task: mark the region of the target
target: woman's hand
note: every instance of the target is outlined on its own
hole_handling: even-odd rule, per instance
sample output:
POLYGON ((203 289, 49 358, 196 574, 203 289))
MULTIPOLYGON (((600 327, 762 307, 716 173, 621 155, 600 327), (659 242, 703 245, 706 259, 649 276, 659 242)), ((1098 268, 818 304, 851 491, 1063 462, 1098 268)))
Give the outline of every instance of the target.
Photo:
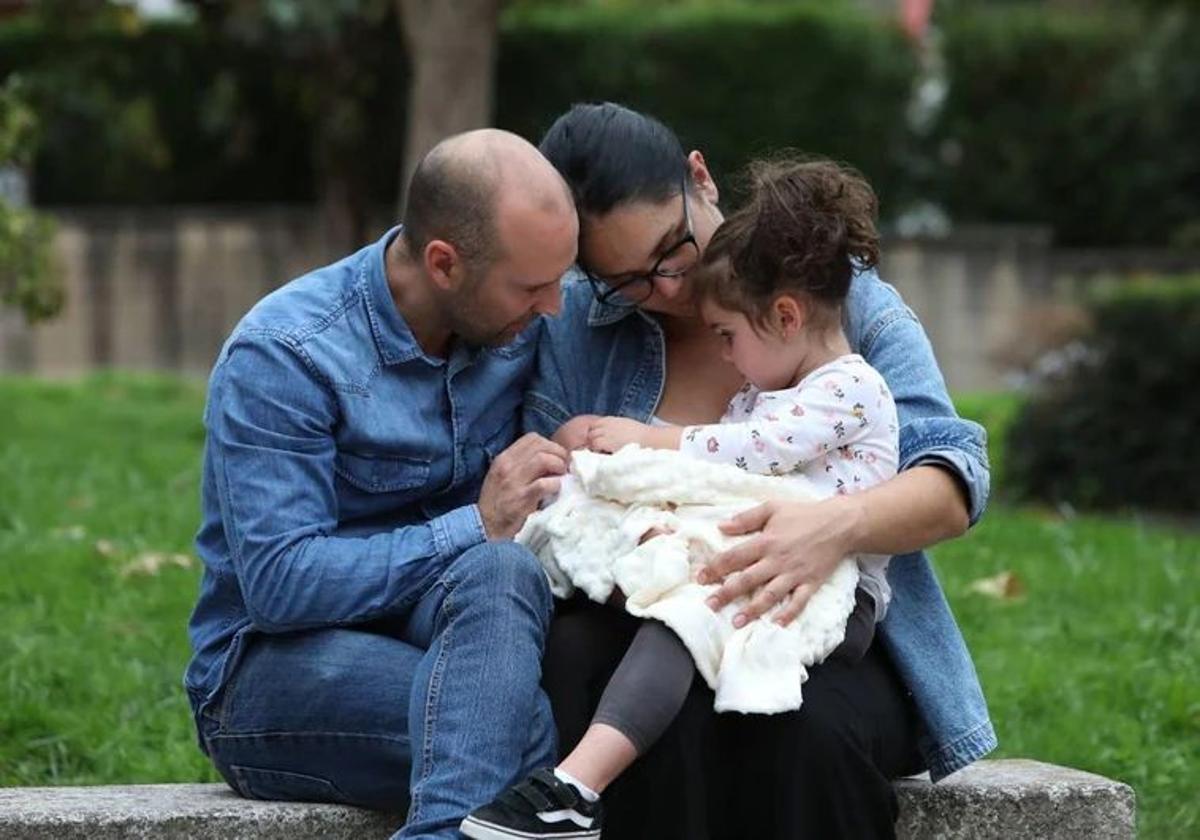
POLYGON ((733 624, 740 628, 780 603, 784 604, 774 619, 781 627, 790 624, 802 610, 812 595, 830 576, 842 560, 852 552, 852 534, 862 513, 852 496, 838 496, 816 503, 773 501, 744 512, 720 526, 723 532, 730 535, 758 534, 715 558, 698 576, 701 583, 724 583, 706 602, 715 610, 744 595, 754 595, 734 618, 733 624))

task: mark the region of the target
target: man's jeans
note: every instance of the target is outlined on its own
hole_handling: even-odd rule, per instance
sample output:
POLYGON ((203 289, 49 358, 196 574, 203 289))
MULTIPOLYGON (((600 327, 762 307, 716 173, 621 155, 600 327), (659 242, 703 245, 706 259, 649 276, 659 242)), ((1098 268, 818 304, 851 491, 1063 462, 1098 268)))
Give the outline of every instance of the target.
POLYGON ((401 813, 408 807, 408 821, 394 838, 451 838, 463 816, 536 768, 554 764, 555 734, 547 698, 540 688, 540 662, 553 604, 544 573, 531 553, 512 543, 487 543, 464 552, 445 569, 409 613, 389 627, 323 629, 282 635, 253 635, 219 702, 199 718, 203 740, 216 767, 236 792, 251 798, 339 802, 401 813))

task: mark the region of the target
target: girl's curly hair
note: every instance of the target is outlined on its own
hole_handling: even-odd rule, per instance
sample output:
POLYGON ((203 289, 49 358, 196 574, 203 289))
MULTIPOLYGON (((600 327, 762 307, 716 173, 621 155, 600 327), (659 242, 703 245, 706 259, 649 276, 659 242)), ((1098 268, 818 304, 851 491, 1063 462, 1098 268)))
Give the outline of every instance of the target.
POLYGON ((696 277, 697 293, 727 309, 743 313, 759 324, 765 323, 773 301, 780 293, 793 292, 807 294, 815 302, 836 311, 846 298, 854 272, 876 266, 879 256, 879 235, 876 228, 878 205, 876 195, 862 175, 852 168, 827 160, 787 153, 781 157, 756 161, 747 167, 748 200, 717 229, 706 248, 696 277))

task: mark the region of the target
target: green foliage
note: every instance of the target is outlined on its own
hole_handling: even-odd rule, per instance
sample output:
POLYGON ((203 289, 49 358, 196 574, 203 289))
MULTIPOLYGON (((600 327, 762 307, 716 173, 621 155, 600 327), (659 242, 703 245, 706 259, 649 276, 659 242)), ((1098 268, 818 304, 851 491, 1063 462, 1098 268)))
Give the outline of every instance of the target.
POLYGON ((16 208, 0 198, 0 304, 14 306, 25 314, 28 321, 34 322, 51 317, 61 309, 63 302, 63 293, 52 263, 50 250, 54 227, 49 219, 31 210, 16 208))
POLYGON ((385 0, 342 0, 338 5, 309 0, 303 3, 204 5, 202 23, 167 22, 148 24, 121 14, 43 15, 0 26, 0 78, 15 69, 25 74, 44 127, 34 178, 40 203, 166 203, 312 200, 323 178, 349 169, 360 182, 383 167, 389 175, 380 181, 392 189, 398 165, 399 129, 403 107, 403 56, 395 23, 384 15, 385 0))
MULTIPOLYGON (((207 14, 199 25, 159 24, 131 27, 100 18, 87 28, 29 21, 0 27, 0 76, 19 67, 39 79, 46 138, 36 171, 39 201, 48 203, 312 200, 331 171, 351 183, 369 202, 392 203, 401 161, 408 68, 396 21, 380 9, 362 18, 270 14, 271 3, 256 14, 207 14)), ((898 207, 905 178, 895 153, 904 144, 903 113, 916 62, 898 32, 879 19, 854 9, 808 3, 793 5, 664 8, 633 14, 627 9, 514 10, 502 29, 497 71, 497 124, 536 138, 558 114, 576 101, 609 98, 645 108, 669 123, 727 174, 752 153, 787 144, 849 160, 874 180, 887 207, 898 207)))
MULTIPOLYGON (((884 218, 893 218, 917 201, 940 203, 955 221, 1050 223, 1063 244, 1200 244, 1200 39, 1200 13, 1194 3, 1105 3, 1095 8, 1060 3, 948 1, 936 5, 948 92, 942 109, 914 127, 908 109, 918 72, 915 52, 887 17, 853 2, 696 2, 593 0, 546 5, 546 1, 510 3, 501 28, 496 81, 496 123, 535 139, 570 103, 598 99, 619 100, 659 116, 707 157, 721 177, 755 154, 787 145, 845 160, 864 170, 882 197, 884 218)), ((41 203, 312 201, 332 182, 362 204, 393 204, 402 155, 409 72, 393 4, 387 0, 289 0, 225 3, 190 2, 196 22, 144 24, 127 13, 47 14, 0 25, 0 78, 18 70, 30 80, 44 132, 34 178, 41 203)))
POLYGON ((1096 11, 1050 7, 1040 4, 974 5, 940 17, 949 87, 946 102, 933 132, 939 155, 933 189, 955 219, 969 221, 1050 223, 1060 242, 1098 244, 1133 243, 1188 244, 1200 223, 1200 111, 1200 16, 1173 9, 1151 15, 1126 6, 1096 11))
MULTIPOLYGON (((0 305, 14 306, 21 310, 30 322, 50 317, 60 309, 62 304, 62 289, 51 261, 50 246, 54 228, 50 221, 41 215, 26 208, 17 207, 0 192, 0 305)), ((29 163, 36 140, 37 120, 31 107, 27 102, 19 79, 11 76, 0 88, 0 177, 4 176, 6 167, 23 167, 29 163)))
POLYGON ((1094 328, 1073 363, 1046 381, 1013 422, 1007 445, 1011 483, 1022 497, 1092 508, 1139 507, 1196 514, 1200 509, 1200 440, 1194 427, 1200 415, 1200 393, 1194 386, 1200 379, 1200 276, 1170 280, 1162 279, 1118 286, 1098 295, 1091 303, 1094 328))
POLYGON ((37 133, 37 120, 33 110, 23 98, 20 79, 12 76, 0 90, 0 163, 21 166, 30 164, 37 133))
POLYGON ((848 161, 863 171, 878 190, 885 213, 898 211, 909 197, 903 162, 907 140, 904 112, 916 71, 916 58, 898 30, 876 16, 845 4, 806 3, 786 5, 686 6, 644 9, 632 14, 626 9, 540 10, 509 17, 504 26, 498 71, 498 124, 529 137, 540 137, 557 115, 576 102, 608 99, 653 113, 678 132, 687 148, 700 148, 719 177, 733 175, 748 158, 786 145, 848 161))

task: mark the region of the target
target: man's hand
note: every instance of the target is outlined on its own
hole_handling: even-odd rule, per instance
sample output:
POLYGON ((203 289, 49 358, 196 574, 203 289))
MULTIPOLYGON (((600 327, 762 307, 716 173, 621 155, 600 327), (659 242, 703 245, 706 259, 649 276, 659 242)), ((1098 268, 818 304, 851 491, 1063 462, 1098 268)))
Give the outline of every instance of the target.
POLYGON ((568 453, 563 447, 534 433, 527 433, 494 459, 482 485, 478 506, 488 540, 510 539, 519 531, 529 514, 535 511, 541 500, 557 492, 563 474, 567 471, 568 453))
POLYGON ((597 415, 577 415, 561 425, 551 438, 552 441, 558 444, 568 451, 578 449, 586 448, 588 444, 588 436, 592 423, 601 418, 597 415))

